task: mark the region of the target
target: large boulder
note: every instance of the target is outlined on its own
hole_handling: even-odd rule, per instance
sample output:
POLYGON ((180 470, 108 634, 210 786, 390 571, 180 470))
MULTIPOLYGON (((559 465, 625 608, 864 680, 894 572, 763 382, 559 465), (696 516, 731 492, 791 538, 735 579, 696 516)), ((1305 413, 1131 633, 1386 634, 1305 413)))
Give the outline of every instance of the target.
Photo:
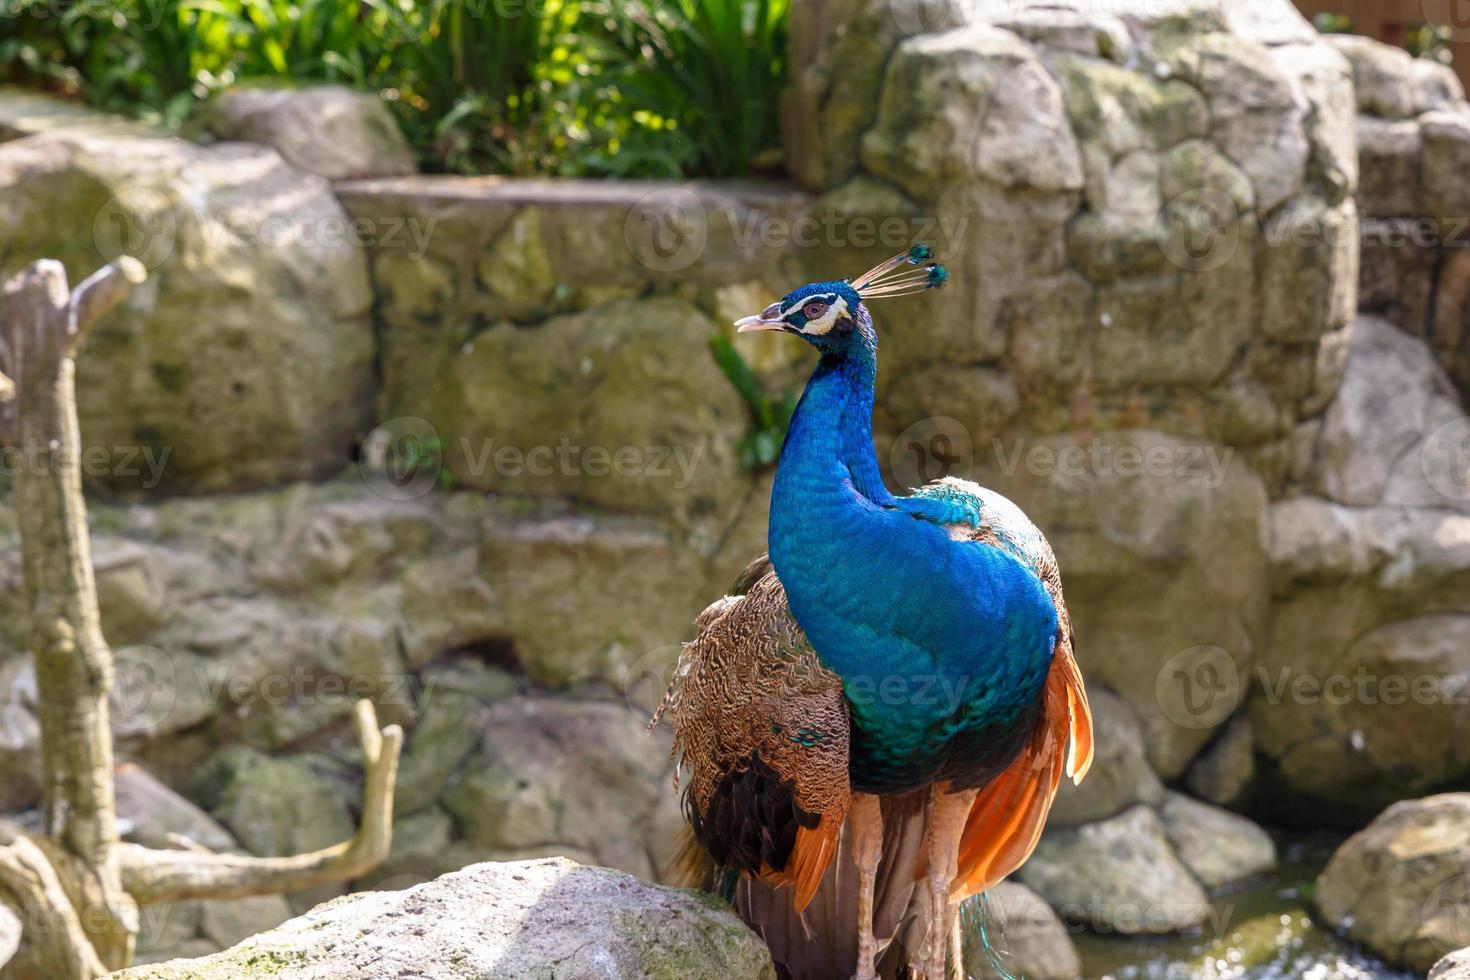
POLYGON ((417 169, 412 152, 384 102, 379 97, 338 85, 321 85, 296 88, 259 84, 230 88, 212 97, 199 112, 199 123, 209 132, 222 139, 251 141, 274 147, 288 163, 304 171, 332 179, 396 176, 415 173, 417 169))
POLYGON ((558 685, 598 677, 616 685, 634 665, 662 657, 660 668, 676 660, 678 643, 688 635, 694 617, 727 583, 711 579, 699 554, 654 521, 639 518, 578 514, 513 516, 498 508, 484 523, 479 566, 504 603, 506 627, 529 674, 540 683, 558 685))
POLYGON ((1335 853, 1317 881, 1316 901, 1325 920, 1389 961, 1419 972, 1427 971, 1439 958, 1470 943, 1470 810, 1470 794, 1456 793, 1400 802, 1389 808, 1364 830, 1351 838, 1335 853))
POLYGON ((1459 80, 1450 67, 1425 58, 1412 58, 1401 49, 1362 37, 1336 36, 1330 41, 1349 57, 1357 83, 1357 143, 1362 175, 1356 198, 1363 213, 1378 219, 1365 224, 1362 240, 1361 286, 1363 311, 1381 314, 1407 333, 1425 339, 1462 392, 1470 392, 1470 360, 1464 340, 1470 319, 1467 301, 1470 264, 1464 254, 1464 217, 1470 204, 1463 175, 1470 162, 1470 108, 1459 80))
POLYGON ((73 283, 121 253, 134 254, 152 271, 148 283, 96 327, 81 349, 77 370, 78 410, 86 444, 84 475, 94 481, 130 490, 226 491, 323 476, 347 465, 353 440, 365 430, 374 382, 373 296, 364 253, 346 235, 348 219, 325 180, 290 167, 270 148, 240 143, 203 147, 161 135, 79 125, 0 143, 0 240, 6 241, 4 275, 42 256, 62 260, 73 283))
POLYGON ((655 880, 671 865, 683 825, 677 794, 672 788, 672 766, 666 732, 653 739, 643 731, 647 716, 620 704, 517 697, 491 705, 479 730, 479 749, 464 761, 443 798, 443 806, 454 817, 466 843, 457 861, 516 858, 551 853, 582 855, 588 860, 655 880))
POLYGON ((1167 836, 1177 855, 1206 888, 1214 889, 1274 870, 1277 863, 1275 844, 1267 833, 1247 818, 1195 800, 1183 794, 1170 792, 1158 810, 1167 836))
POLYGON ((560 976, 683 980, 688 977, 719 976, 739 980, 774 980, 776 974, 765 946, 721 902, 701 895, 653 886, 616 871, 578 865, 563 858, 503 864, 479 864, 403 891, 360 893, 334 901, 214 956, 134 968, 116 975, 122 980, 206 980, 238 977, 264 970, 304 980, 348 980, 388 975, 496 980, 548 980, 560 976))
POLYGON ((964 934, 964 955, 967 966, 976 976, 989 976, 984 971, 999 949, 1002 963, 1009 972, 1035 980, 1073 980, 1082 973, 1080 958, 1066 926, 1040 896, 1019 882, 1007 880, 999 883, 986 893, 984 938, 979 928, 966 928, 964 934), (993 944, 987 950, 985 937, 993 944))
POLYGON ((1230 448, 1195 443, 1146 431, 1100 433, 1082 445, 1070 435, 1000 445, 1000 460, 979 470, 980 480, 1018 502, 1047 534, 1058 555, 1067 602, 1078 639, 1078 657, 1088 677, 1116 691, 1136 716, 1148 762, 1164 778, 1176 778, 1238 706, 1266 622, 1266 567, 1262 539, 1267 496, 1258 476, 1230 448))
POLYGON ((1049 817, 1049 826, 1073 825, 1105 819, 1141 803, 1156 805, 1164 799, 1164 786, 1148 761, 1145 745, 1137 718, 1130 705, 1106 688, 1091 685, 1088 694, 1096 735, 1094 762, 1086 778, 1079 785, 1063 779, 1049 817))
POLYGON ((1262 775, 1273 789, 1261 798, 1289 820, 1303 798, 1332 804, 1323 811, 1346 825, 1361 822, 1396 800, 1456 784, 1470 769, 1465 740, 1470 712, 1458 692, 1469 665, 1466 626, 1470 603, 1470 484, 1456 440, 1465 422, 1452 388, 1424 344, 1372 317, 1355 324, 1343 384, 1310 445, 1304 492, 1271 505, 1268 536, 1274 601, 1268 637, 1256 662, 1249 708, 1252 743, 1262 775))
POLYGON ((1470 947, 1455 952, 1448 955, 1436 963, 1429 973, 1428 980, 1467 980, 1470 976, 1470 947))
POLYGON ((1019 874, 1020 880, 1044 898, 1065 920, 1084 923, 1099 931, 1128 935, 1170 932, 1194 928, 1204 922, 1210 909, 1208 897, 1198 881, 1174 853, 1158 815, 1152 808, 1140 804, 1112 818, 1076 828, 1059 828, 1047 833, 1019 874))

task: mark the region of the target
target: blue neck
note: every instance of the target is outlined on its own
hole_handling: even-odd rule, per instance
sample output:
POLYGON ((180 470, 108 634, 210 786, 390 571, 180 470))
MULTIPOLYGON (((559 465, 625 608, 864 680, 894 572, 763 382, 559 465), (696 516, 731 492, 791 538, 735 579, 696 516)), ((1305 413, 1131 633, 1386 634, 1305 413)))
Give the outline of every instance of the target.
POLYGON ((793 613, 832 670, 858 667, 857 661, 846 661, 845 653, 858 654, 844 639, 845 626, 856 612, 848 604, 861 603, 875 558, 869 556, 888 550, 875 540, 895 499, 883 484, 873 446, 871 421, 877 358, 865 349, 854 354, 825 354, 809 381, 788 430, 772 490, 769 535, 769 555, 785 589, 793 613))
POLYGON ((876 352, 861 346, 848 354, 824 354, 810 379, 791 421, 779 462, 772 499, 772 547, 774 553, 778 521, 786 531, 788 519, 798 519, 831 504, 854 504, 844 484, 850 483, 867 502, 879 507, 891 505, 894 500, 882 480, 873 446, 872 423, 876 369, 876 352))

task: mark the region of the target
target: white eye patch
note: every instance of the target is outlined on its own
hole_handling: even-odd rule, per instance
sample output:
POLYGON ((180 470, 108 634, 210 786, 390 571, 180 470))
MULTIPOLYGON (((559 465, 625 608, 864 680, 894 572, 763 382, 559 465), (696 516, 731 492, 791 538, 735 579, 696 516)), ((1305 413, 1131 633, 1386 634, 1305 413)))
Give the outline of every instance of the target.
POLYGON ((831 331, 839 319, 847 315, 847 305, 845 299, 835 294, 820 294, 803 298, 783 312, 783 316, 815 302, 826 304, 827 309, 820 317, 809 319, 802 329, 802 333, 807 335, 822 336, 831 331))

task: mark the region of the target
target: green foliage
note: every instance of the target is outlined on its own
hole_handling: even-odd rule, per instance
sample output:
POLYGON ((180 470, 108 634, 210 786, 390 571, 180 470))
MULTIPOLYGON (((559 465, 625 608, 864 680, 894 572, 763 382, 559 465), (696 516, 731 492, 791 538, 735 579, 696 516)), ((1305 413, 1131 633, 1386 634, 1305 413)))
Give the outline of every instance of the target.
POLYGON ((751 414, 751 428, 739 445, 742 463, 750 469, 760 469, 773 465, 778 459, 789 423, 799 400, 799 393, 794 388, 778 394, 768 393, 727 335, 715 335, 710 341, 712 353, 721 369, 745 402, 751 414))
POLYGON ((1316 15, 1313 19, 1313 24, 1320 34, 1347 34, 1354 33, 1353 23, 1350 17, 1339 14, 1323 12, 1316 15))
POLYGON ((1452 60, 1452 51, 1451 47, 1452 35, 1451 28, 1443 25, 1425 24, 1408 31, 1405 38, 1405 47, 1412 55, 1445 64, 1450 64, 1452 60))
POLYGON ((603 0, 600 8, 608 41, 610 73, 622 104, 639 107, 631 116, 636 125, 619 134, 617 157, 608 162, 609 173, 672 176, 691 171, 718 176, 740 176, 769 163, 760 159, 778 145, 778 100, 784 83, 788 0, 603 0), (671 132, 674 139, 652 140, 654 134, 671 132))
POLYGON ((60 4, 52 0, 9 0, 6 37, 0 40, 0 80, 80 97, 93 104, 171 126, 180 124, 197 101, 226 86, 253 79, 343 83, 383 93, 429 171, 637 176, 742 175, 770 163, 777 143, 777 100, 784 77, 785 22, 789 0, 155 0, 60 4))

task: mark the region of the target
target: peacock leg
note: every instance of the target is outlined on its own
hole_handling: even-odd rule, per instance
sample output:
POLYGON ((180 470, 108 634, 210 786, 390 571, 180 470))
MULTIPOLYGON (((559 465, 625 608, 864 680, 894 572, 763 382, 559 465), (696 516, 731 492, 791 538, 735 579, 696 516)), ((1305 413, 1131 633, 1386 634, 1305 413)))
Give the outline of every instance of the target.
POLYGON ((859 884, 857 916, 858 956, 854 980, 877 980, 875 966, 877 942, 873 932, 874 898, 876 874, 882 855, 882 817, 879 799, 876 795, 853 793, 847 817, 849 823, 859 884))
POLYGON ((953 882, 958 872, 958 851, 968 815, 976 795, 976 790, 949 792, 936 784, 931 790, 926 841, 928 862, 929 924, 921 955, 925 980, 945 980, 946 957, 957 909, 950 897, 953 882))
POLYGON ((963 939, 960 915, 951 914, 949 933, 949 969, 948 980, 967 980, 967 974, 964 968, 963 939))

